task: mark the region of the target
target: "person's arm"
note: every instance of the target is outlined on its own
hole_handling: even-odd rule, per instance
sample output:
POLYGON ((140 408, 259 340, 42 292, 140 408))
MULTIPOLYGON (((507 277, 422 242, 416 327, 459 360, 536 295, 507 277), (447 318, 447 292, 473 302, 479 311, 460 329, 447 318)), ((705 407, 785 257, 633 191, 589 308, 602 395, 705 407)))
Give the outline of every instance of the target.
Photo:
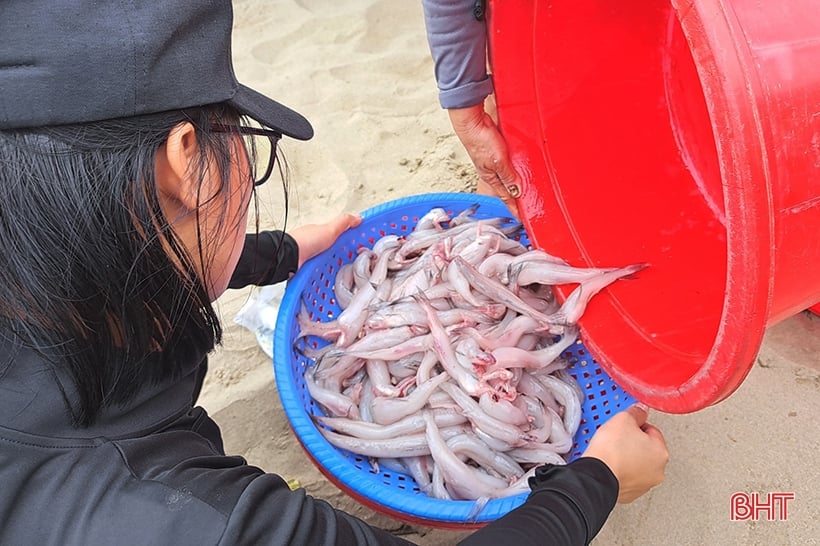
POLYGON ((483 2, 474 0, 422 0, 428 41, 435 68, 435 76, 439 91, 439 103, 447 110, 454 130, 474 164, 479 175, 478 192, 496 196, 502 199, 514 215, 519 216, 515 200, 521 193, 521 181, 513 166, 504 140, 495 122, 485 110, 484 103, 487 96, 493 92, 493 83, 486 70, 487 31, 482 12, 478 18, 476 6, 483 6, 483 2))
POLYGON ((427 36, 435 68, 435 76, 439 91, 439 100, 442 107, 446 109, 467 107, 482 104, 484 100, 493 90, 492 82, 486 71, 486 27, 483 18, 477 19, 474 11, 476 0, 422 0, 427 36))
POLYGON ((301 489, 291 492, 281 477, 271 474, 265 474, 257 477, 246 487, 230 515, 219 545, 245 544, 264 545, 282 544, 373 546, 405 546, 411 543, 386 531, 369 525, 356 517, 335 509, 323 500, 311 497, 301 489))
MULTIPOLYGON (((618 482, 603 462, 592 458, 584 458, 565 466, 543 466, 533 479, 533 491, 525 504, 465 538, 458 544, 465 546, 512 544, 518 546, 551 544, 562 545, 588 544, 600 529, 614 506, 618 493, 618 482)), ((231 514, 221 544, 269 544, 273 523, 278 543, 362 545, 366 544, 405 545, 410 543, 345 513, 334 509, 324 501, 310 497, 301 490, 291 492, 278 476, 268 474, 255 478, 245 490, 231 514), (276 506, 276 518, 259 516, 262 506, 276 506)))
POLYGON ((460 542, 460 546, 497 546, 501 544, 512 544, 519 546, 551 544, 560 545, 587 545, 600 530, 615 505, 618 494, 618 480, 604 463, 594 458, 581 458, 565 466, 546 465, 538 468, 530 483, 532 491, 525 503, 494 522, 477 531, 460 542))
POLYGON ((361 217, 354 214, 342 214, 324 224, 308 224, 295 228, 288 233, 280 231, 263 231, 258 234, 247 234, 242 252, 229 284, 229 288, 240 288, 250 285, 264 286, 288 280, 304 262, 329 248, 344 231, 361 224, 361 217))
POLYGON ((631 502, 662 482, 669 456, 662 433, 647 421, 647 409, 637 404, 615 415, 596 431, 582 457, 565 466, 545 465, 539 468, 529 482, 532 492, 524 504, 465 539, 461 544, 465 546, 495 545, 509 543, 521 546, 540 544, 554 544, 564 546, 587 545, 600 530, 616 502, 625 503, 631 502))
POLYGON ((234 289, 252 285, 262 286, 276 283, 286 280, 296 272, 299 262, 299 251, 298 244, 291 235, 281 231, 264 231, 257 234, 247 234, 241 256, 230 280, 229 287, 234 289))

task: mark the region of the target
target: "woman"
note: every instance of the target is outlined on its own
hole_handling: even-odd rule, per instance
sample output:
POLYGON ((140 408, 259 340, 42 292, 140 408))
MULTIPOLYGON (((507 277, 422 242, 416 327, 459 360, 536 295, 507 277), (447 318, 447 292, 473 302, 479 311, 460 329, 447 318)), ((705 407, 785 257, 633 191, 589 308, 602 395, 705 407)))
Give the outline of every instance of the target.
MULTIPOLYGON (((0 413, 0 544, 400 544, 406 542, 289 487, 283 480, 224 453, 219 428, 195 403, 207 368, 206 354, 220 341, 221 325, 211 303, 230 286, 283 281, 305 260, 328 247, 345 230, 361 220, 349 214, 324 224, 247 237, 243 234, 254 188, 272 175, 276 141, 283 135, 302 140, 312 137, 312 127, 301 115, 237 83, 230 61, 231 6, 229 2, 133 2, 74 0, 55 8, 46 0, 5 0, 0 7, 0 205, 0 413)), ((566 467, 544 467, 533 482, 535 492, 525 506, 466 540, 479 544, 531 517, 518 533, 541 540, 544 532, 564 533, 573 540, 590 541, 619 495, 628 501, 662 480, 666 454, 660 433, 644 423, 645 411, 634 407, 603 426, 583 459, 566 467)))

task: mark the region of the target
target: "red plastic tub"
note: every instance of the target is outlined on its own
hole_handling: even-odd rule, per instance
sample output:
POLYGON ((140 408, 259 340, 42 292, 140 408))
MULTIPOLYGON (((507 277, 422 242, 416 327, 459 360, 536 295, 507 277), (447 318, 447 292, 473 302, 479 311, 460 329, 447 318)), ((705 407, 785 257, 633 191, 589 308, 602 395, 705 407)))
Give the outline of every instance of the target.
POLYGON ((582 322, 583 339, 600 363, 621 386, 656 409, 676 413, 692 412, 724 399, 738 387, 754 362, 765 328, 820 301, 820 10, 816 0, 777 2, 714 0, 588 1, 498 0, 489 2, 490 59, 494 74, 499 122, 524 183, 519 205, 533 243, 580 266, 607 266, 649 261, 652 267, 631 282, 621 281, 592 300, 582 322))

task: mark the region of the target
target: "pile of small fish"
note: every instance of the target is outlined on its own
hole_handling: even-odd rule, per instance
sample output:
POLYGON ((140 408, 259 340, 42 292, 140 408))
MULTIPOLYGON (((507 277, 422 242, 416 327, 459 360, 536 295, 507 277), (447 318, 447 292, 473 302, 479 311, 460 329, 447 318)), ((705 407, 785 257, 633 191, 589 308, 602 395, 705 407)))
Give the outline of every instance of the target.
POLYGON ((424 493, 440 499, 492 499, 529 491, 527 480, 539 463, 564 464, 581 421, 582 390, 568 372, 561 354, 577 340, 577 323, 591 297, 610 283, 643 269, 644 263, 621 268, 576 268, 542 251, 529 249, 516 240, 522 228, 507 218, 475 219, 475 207, 451 218, 442 208, 435 208, 421 218, 408 236, 385 235, 369 248, 361 248, 354 261, 339 268, 333 290, 342 312, 331 322, 313 322, 304 307, 299 315, 300 337, 316 336, 332 342, 324 347, 302 351, 316 362, 305 370, 305 381, 310 394, 328 416, 314 416, 322 435, 334 446, 365 456, 375 465, 412 476, 424 493), (551 285, 579 283, 562 305, 557 304, 551 285))

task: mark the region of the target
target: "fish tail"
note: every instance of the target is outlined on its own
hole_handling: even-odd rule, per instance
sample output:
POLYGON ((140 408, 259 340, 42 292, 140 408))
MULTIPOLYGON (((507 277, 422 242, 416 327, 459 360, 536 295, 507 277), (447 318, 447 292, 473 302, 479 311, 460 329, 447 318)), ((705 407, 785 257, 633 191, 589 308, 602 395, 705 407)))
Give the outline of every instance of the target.
POLYGON ((466 517, 467 522, 471 523, 475 523, 482 510, 483 510, 490 500, 490 497, 480 497, 476 499, 471 508, 470 511, 466 517))
POLYGON ((638 263, 627 266, 621 269, 624 274, 618 278, 624 280, 633 280, 638 278, 637 273, 651 266, 648 262, 641 262, 643 263, 638 263))

